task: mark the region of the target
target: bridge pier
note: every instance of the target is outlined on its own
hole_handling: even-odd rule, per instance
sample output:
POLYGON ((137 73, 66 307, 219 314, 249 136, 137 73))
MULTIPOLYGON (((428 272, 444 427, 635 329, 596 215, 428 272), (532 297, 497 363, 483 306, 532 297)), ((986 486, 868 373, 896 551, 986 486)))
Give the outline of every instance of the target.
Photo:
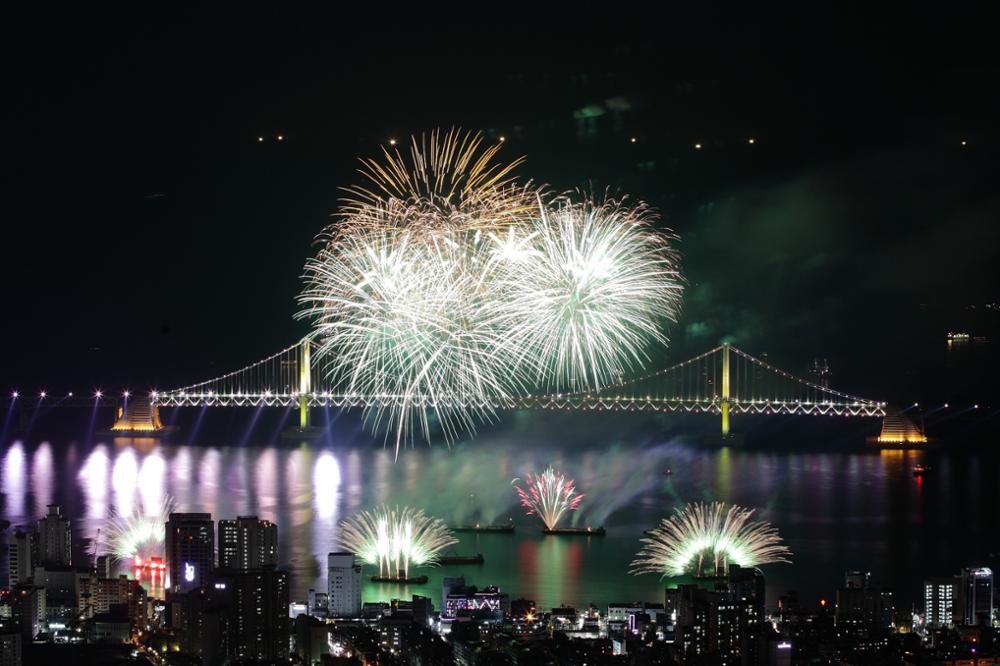
POLYGON ((722 344, 722 369, 721 414, 721 431, 724 438, 729 436, 730 432, 729 414, 730 406, 730 347, 728 343, 722 344))
POLYGON ((299 421, 298 426, 289 426, 281 435, 282 439, 307 441, 317 439, 325 435, 328 424, 321 427, 313 427, 311 419, 311 408, 310 404, 314 388, 312 384, 311 359, 311 341, 307 338, 299 342, 298 355, 298 366, 299 374, 297 403, 298 401, 299 421))
POLYGON ((299 357, 299 429, 306 430, 311 427, 311 417, 309 403, 309 395, 312 391, 311 382, 311 369, 310 342, 307 337, 300 342, 299 357))

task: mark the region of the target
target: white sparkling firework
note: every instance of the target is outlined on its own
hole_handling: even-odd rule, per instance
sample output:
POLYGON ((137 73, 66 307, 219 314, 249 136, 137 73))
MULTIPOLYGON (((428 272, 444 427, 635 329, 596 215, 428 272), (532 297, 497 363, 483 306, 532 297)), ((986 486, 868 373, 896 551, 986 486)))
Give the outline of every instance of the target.
POLYGON ((720 501, 709 504, 693 503, 677 510, 675 515, 662 520, 660 525, 649 532, 649 537, 641 539, 643 546, 632 564, 631 573, 657 573, 665 576, 702 575, 725 575, 730 564, 749 567, 772 563, 789 563, 790 551, 782 542, 776 528, 765 522, 754 522, 750 520, 754 510, 735 506, 728 507, 720 501))
POLYGON ((386 162, 362 161, 372 187, 349 189, 352 198, 342 207, 340 221, 326 230, 320 252, 306 263, 299 317, 313 320, 318 356, 333 393, 363 398, 370 422, 395 438, 396 452, 418 432, 430 441, 432 413, 448 442, 474 430, 477 424, 532 392, 596 390, 647 362, 648 346, 665 344, 664 323, 676 320, 682 284, 670 235, 654 230, 652 213, 643 205, 548 196, 539 188, 516 185, 509 174, 514 165, 491 165, 500 144, 484 149, 481 135, 451 133, 413 141, 409 156, 385 151, 386 162))
POLYGON ((422 510, 405 507, 392 509, 381 507, 372 511, 363 511, 341 522, 339 540, 342 546, 367 564, 377 566, 381 576, 409 577, 409 566, 433 565, 444 548, 458 542, 442 520, 427 516, 422 510))
POLYGON ((171 498, 167 498, 158 506, 145 508, 140 501, 129 515, 114 514, 108 520, 106 533, 107 545, 111 555, 119 561, 131 561, 137 558, 146 561, 153 557, 164 557, 165 526, 174 505, 171 498))

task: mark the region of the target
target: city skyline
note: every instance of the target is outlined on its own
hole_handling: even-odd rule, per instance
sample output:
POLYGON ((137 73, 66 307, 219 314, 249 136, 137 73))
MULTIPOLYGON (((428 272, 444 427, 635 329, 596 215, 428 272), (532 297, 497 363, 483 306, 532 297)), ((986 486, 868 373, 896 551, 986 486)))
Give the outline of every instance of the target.
POLYGON ((1000 415, 1000 188, 999 62, 985 5, 890 11, 867 7, 635 7, 584 4, 568 7, 492 7, 482 14, 431 7, 11 7, 0 40, 8 66, 0 261, 7 281, 0 332, 0 666, 96 665, 619 666, 660 663, 740 666, 1000 664, 1000 451, 995 444, 1000 415))

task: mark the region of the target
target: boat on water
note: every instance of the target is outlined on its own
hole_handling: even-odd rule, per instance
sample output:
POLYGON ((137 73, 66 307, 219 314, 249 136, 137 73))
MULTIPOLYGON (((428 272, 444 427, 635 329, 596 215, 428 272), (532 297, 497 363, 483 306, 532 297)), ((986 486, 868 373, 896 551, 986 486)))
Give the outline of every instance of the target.
POLYGON ((506 533, 510 533, 514 532, 514 525, 512 521, 508 523, 499 525, 485 524, 479 524, 481 523, 463 525, 452 527, 451 530, 455 532, 483 532, 506 533))
POLYGON ((915 477, 922 476, 927 472, 931 470, 931 467, 921 464, 916 464, 913 469, 913 474, 915 477))
POLYGON ((409 577, 385 576, 372 576, 370 581, 377 583, 417 584, 418 585, 426 584, 429 578, 425 575, 419 575, 421 576, 409 577))
POLYGON ((480 564, 481 566, 484 562, 484 556, 480 553, 473 555, 448 555, 439 557, 437 562, 442 565, 480 564))
POLYGON ((561 535, 599 536, 603 536, 606 532, 604 527, 591 527, 557 527, 552 529, 546 528, 542 530, 544 534, 561 535))

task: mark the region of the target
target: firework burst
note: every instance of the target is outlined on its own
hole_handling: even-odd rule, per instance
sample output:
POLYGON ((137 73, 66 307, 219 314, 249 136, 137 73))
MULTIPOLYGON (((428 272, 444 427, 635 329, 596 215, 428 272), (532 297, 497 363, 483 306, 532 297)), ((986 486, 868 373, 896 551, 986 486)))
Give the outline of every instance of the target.
POLYGON ((540 475, 527 475, 524 487, 516 484, 517 478, 513 482, 521 505, 525 508, 528 515, 538 515, 548 530, 554 529, 564 514, 577 508, 584 495, 577 492, 573 480, 550 467, 540 475))
POLYGON ((153 557, 164 557, 165 526, 173 509, 174 504, 171 498, 165 498, 161 505, 147 508, 140 501, 129 515, 113 514, 108 521, 106 535, 108 548, 113 557, 119 561, 131 561, 137 558, 147 561, 153 557))
POLYGON ((720 501, 709 504, 693 503, 677 510, 675 515, 665 519, 642 540, 643 546, 632 564, 632 573, 658 573, 664 576, 703 575, 725 575, 730 564, 749 567, 772 563, 789 562, 791 553, 783 543, 776 528, 765 522, 754 522, 750 520, 754 510, 735 506, 728 507, 720 501))
POLYGON ((429 442, 432 413, 449 443, 492 417, 496 408, 508 407, 537 390, 595 390, 648 361, 648 346, 666 344, 663 325, 676 319, 682 287, 671 236, 654 230, 652 213, 644 206, 587 197, 549 196, 539 187, 516 184, 510 172, 521 160, 505 165, 493 163, 500 145, 486 146, 481 135, 454 131, 412 140, 409 155, 385 150, 385 161, 362 160, 369 187, 350 188, 338 222, 323 232, 319 253, 306 263, 298 317, 312 320, 319 349, 316 357, 335 393, 365 398, 367 421, 394 437, 396 452, 419 432, 429 442))
POLYGON ((372 511, 363 511, 340 523, 340 544, 367 564, 378 566, 380 576, 394 575, 399 578, 408 578, 410 566, 433 565, 444 548, 457 542, 443 521, 427 516, 422 510, 405 507, 392 509, 381 507, 372 511))

